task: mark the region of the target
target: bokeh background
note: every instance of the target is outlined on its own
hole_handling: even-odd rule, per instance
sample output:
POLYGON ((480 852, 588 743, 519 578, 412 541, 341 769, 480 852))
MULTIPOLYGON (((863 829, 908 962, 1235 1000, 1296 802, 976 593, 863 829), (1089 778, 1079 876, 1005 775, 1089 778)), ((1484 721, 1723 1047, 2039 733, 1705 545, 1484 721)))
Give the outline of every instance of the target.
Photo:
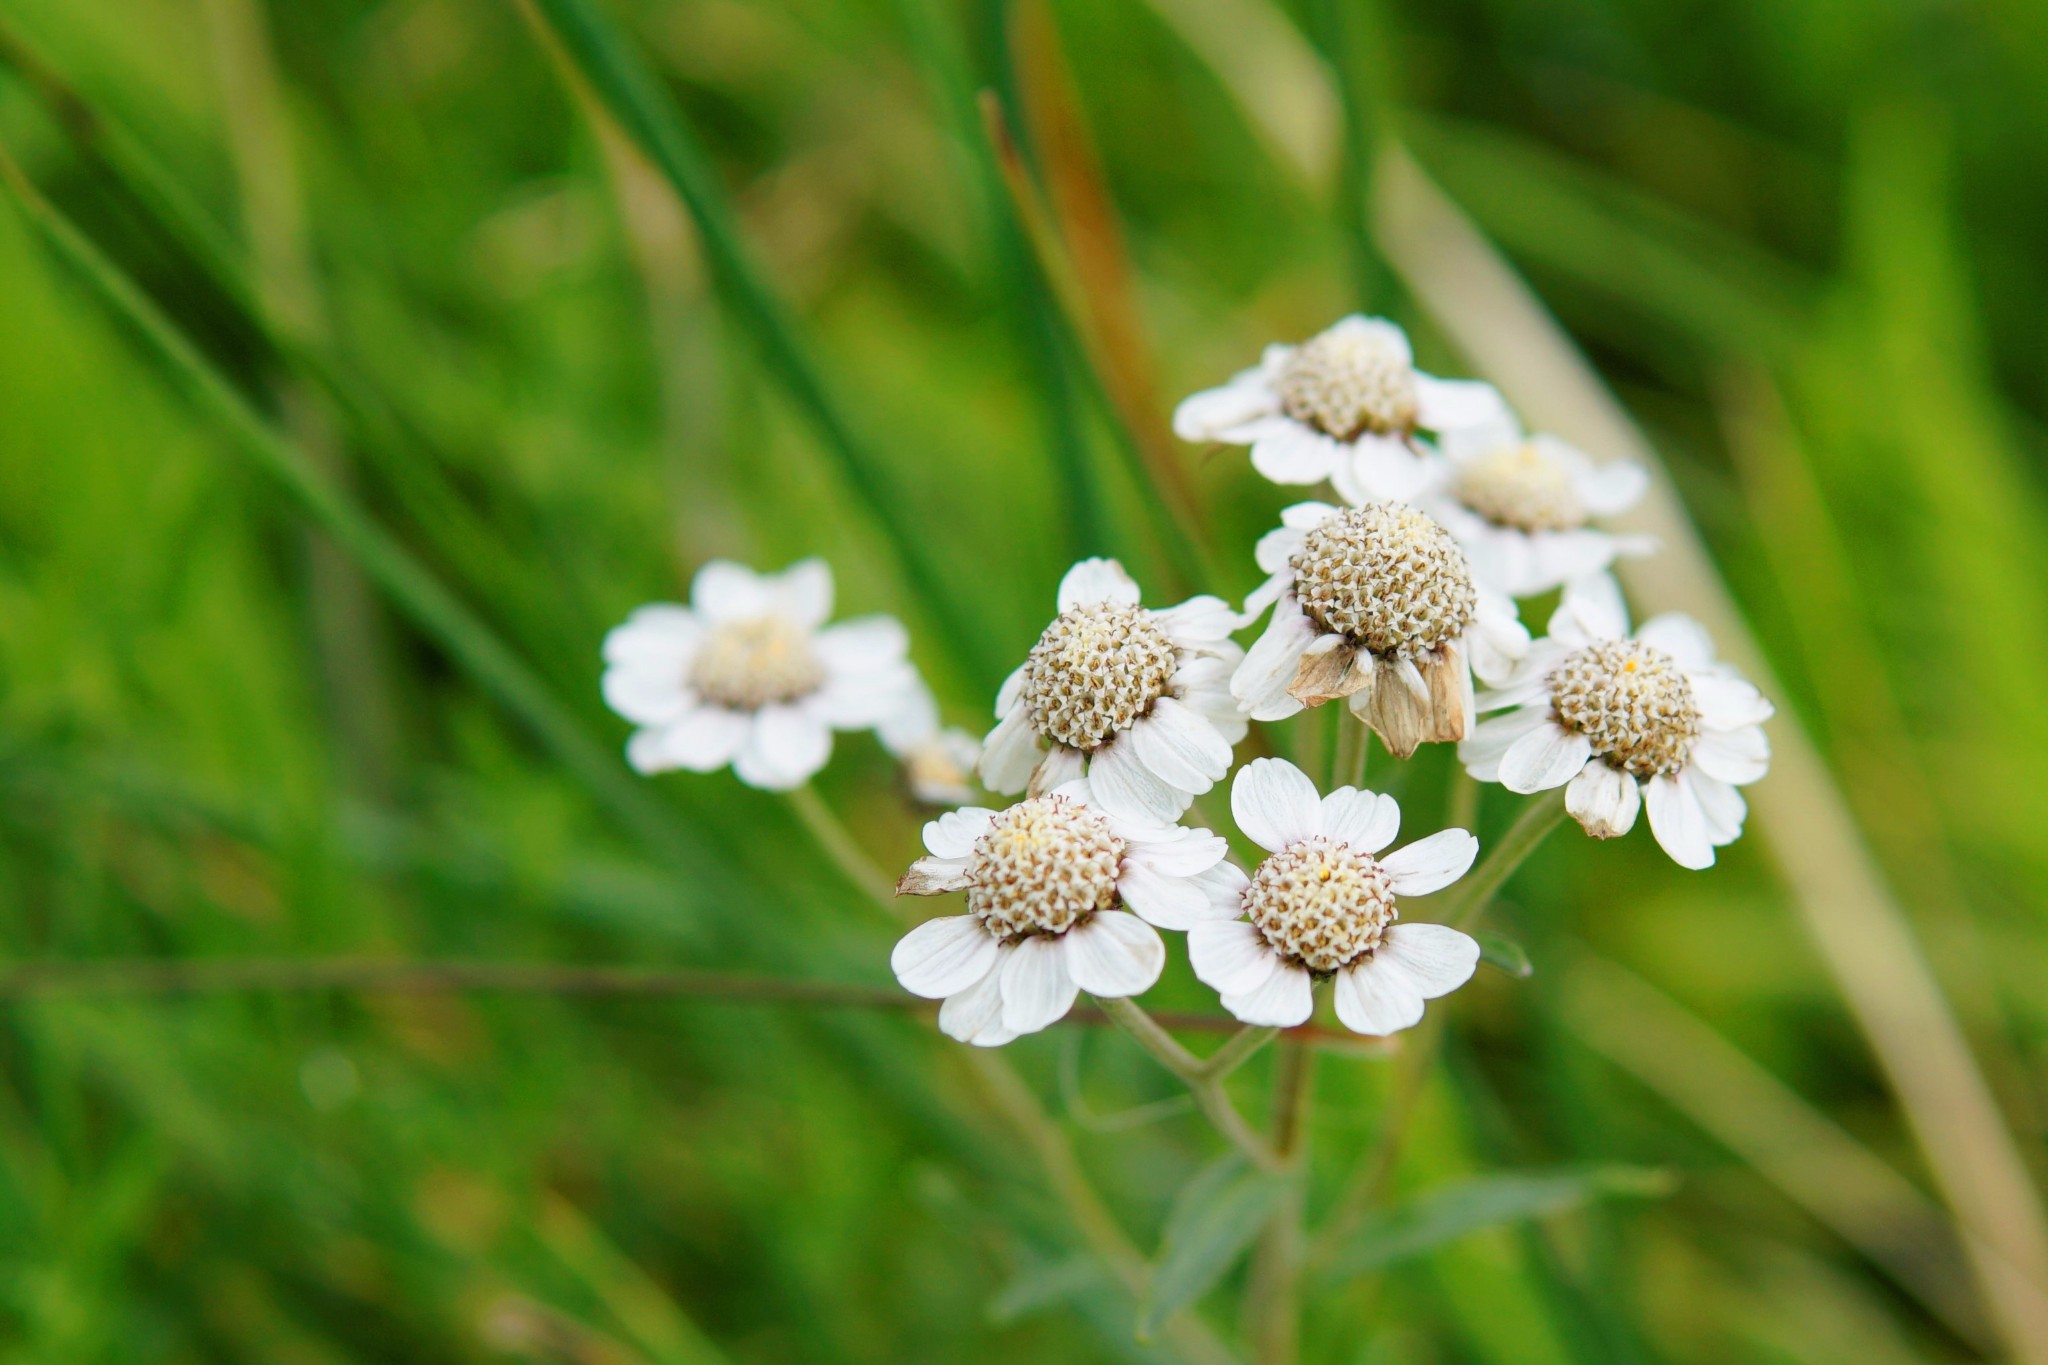
MULTIPOLYGON (((1544 1219, 1437 1242, 1314 1286, 1306 1358, 1324 1362, 2043 1360, 2025 1239, 2048 1113, 2048 837, 2043 459, 2048 299, 2048 9, 2027 1, 1477 0, 1367 8, 1238 0, 603 0, 699 141, 759 276, 786 304, 880 483, 863 499, 665 180, 506 0, 10 0, 0 11, 0 142, 191 347, 175 374, 9 198, 0 238, 0 956, 14 962, 229 956, 688 965, 884 985, 891 933, 779 800, 718 776, 631 780, 596 688, 601 633, 639 602, 675 597, 704 558, 830 558, 846 609, 901 613, 952 721, 983 727, 994 684, 1048 618, 1060 569, 1086 550, 1123 554, 1158 600, 1252 586, 1251 541, 1291 498, 1224 453, 1163 439, 1172 401, 1361 305, 1409 324, 1429 369, 1475 372, 1473 271, 1361 230, 1399 189, 1359 152, 1393 136, 1546 306, 1652 442, 1778 675, 1780 734, 1813 737, 1897 902, 1834 864, 1806 862, 1794 900, 1763 809, 1712 873, 1680 873, 1641 832, 1613 846, 1560 835, 1513 883, 1490 924, 1527 948, 1532 977, 1489 971, 1447 1005, 1441 1062, 1324 1056, 1311 1208, 1329 1206, 1394 1105, 1414 1115, 1378 1200, 1393 1211, 1486 1171, 1653 1170, 1544 1219), (1861 950, 1904 923, 1968 1041, 2006 1133, 1924 1141, 1941 1082, 1910 1105, 1924 1014, 1861 950), (467 637, 389 589, 389 545, 325 536, 230 412, 238 401, 469 613, 467 637), (984 87, 1004 114, 1066 279, 1035 256, 976 111, 984 87), (2020 1286, 1996 1306, 1948 1208, 2004 1208, 2020 1286)), ((0 1358, 29 1362, 1132 1360, 1172 1357, 1133 1342, 1131 1300, 1091 1263, 983 1084, 922 1017, 683 999, 333 990, 149 995, 42 990, 8 968, 0 997, 0 1358)), ((1123 1039, 1068 1026, 1010 1053, 1142 1249, 1215 1142, 1123 1039)), ((919 818, 872 740, 852 738, 822 782, 880 865, 909 859, 919 818)), ((1392 775, 1417 833, 1444 801, 1444 754, 1392 775)), ((1157 998, 1214 1009, 1177 963, 1157 998)), ((1778 806, 1834 809, 1809 783, 1778 806)), ((1229 1332, 1230 1285, 1205 1310, 1229 1332)))

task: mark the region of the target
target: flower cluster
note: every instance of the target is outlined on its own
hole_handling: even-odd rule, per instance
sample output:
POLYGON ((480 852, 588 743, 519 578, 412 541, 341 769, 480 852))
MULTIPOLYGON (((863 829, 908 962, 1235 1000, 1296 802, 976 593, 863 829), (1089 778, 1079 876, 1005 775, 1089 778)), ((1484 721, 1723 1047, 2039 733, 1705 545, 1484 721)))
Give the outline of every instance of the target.
POLYGON ((1253 551, 1263 580, 1239 608, 1211 595, 1154 608, 1118 562, 1094 557, 1072 566, 1056 589, 1055 614, 995 697, 996 725, 983 742, 944 726, 894 619, 873 616, 830 625, 832 578, 817 560, 765 577, 722 561, 699 571, 688 606, 645 606, 606 639, 605 699, 636 727, 627 756, 639 771, 732 769, 743 783, 778 791, 803 785, 827 762, 833 730, 874 730, 919 800, 958 806, 923 826, 926 852, 900 880, 899 895, 964 894, 964 912, 923 922, 897 943, 890 965, 906 990, 940 1002, 939 1027, 954 1039, 991 1047, 1050 1026, 1085 992, 1104 1000, 1136 996, 1159 981, 1169 954, 1160 930, 1185 934, 1190 969, 1245 1024, 1291 1028, 1309 1020, 1322 982, 1339 1023, 1364 1035, 1398 1032, 1474 973, 1481 948, 1456 926, 1403 920, 1403 901, 1445 889, 1473 866, 1479 842, 1465 829, 1439 829, 1392 851, 1402 818, 1393 798, 1347 784, 1324 795, 1296 765, 1269 757, 1233 769, 1250 727, 1337 700, 1398 759, 1431 744, 1452 744, 1469 777, 1527 795, 1563 787, 1564 809, 1596 839, 1626 834, 1645 805, 1654 838, 1679 866, 1704 869, 1740 833, 1747 809, 1739 788, 1766 773, 1768 701, 1715 656, 1702 628, 1682 616, 1658 616, 1633 631, 1611 567, 1655 545, 1599 525, 1644 495, 1648 473, 1526 432, 1491 386, 1422 374, 1400 329, 1386 320, 1350 316, 1302 344, 1269 346, 1259 365, 1180 404, 1173 426, 1184 439, 1249 446, 1252 466, 1277 484, 1328 484, 1335 499, 1291 505, 1253 551), (1240 869, 1223 836, 1182 823, 1195 803, 1227 779, 1234 826, 1265 857, 1240 869), (1545 636, 1532 639, 1516 600, 1559 593, 1545 636), (1012 805, 973 805, 975 777, 1012 805), (1235 638, 1266 618, 1248 649, 1235 638))

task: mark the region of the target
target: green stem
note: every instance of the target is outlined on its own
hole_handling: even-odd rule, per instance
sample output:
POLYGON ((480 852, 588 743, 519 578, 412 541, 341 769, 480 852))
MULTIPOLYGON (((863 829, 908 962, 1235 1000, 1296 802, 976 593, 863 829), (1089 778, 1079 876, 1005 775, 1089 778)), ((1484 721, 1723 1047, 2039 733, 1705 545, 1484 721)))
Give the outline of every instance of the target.
POLYGON ((1561 822, 1566 814, 1562 790, 1543 793, 1529 801, 1503 836, 1486 850, 1476 867, 1445 896, 1435 917, 1440 921, 1464 929, 1477 919, 1512 874, 1561 822))
MULTIPOLYGON (((1258 1365, 1293 1365, 1298 1360, 1301 1310, 1301 1273, 1304 1262, 1305 1180, 1296 1179, 1273 1213, 1256 1250, 1248 1283, 1249 1334, 1258 1365)), ((1284 1169, 1299 1173, 1306 1162, 1305 1145, 1313 1093, 1313 1055, 1303 1046, 1289 1042, 1277 1055, 1275 1068, 1272 1142, 1284 1169)))
POLYGON ((1336 723, 1338 728, 1335 758, 1332 766, 1329 789, 1333 791, 1344 786, 1358 787, 1363 785, 1367 768, 1371 730, 1361 721, 1348 715, 1348 711, 1339 708, 1336 723))
MULTIPOLYGON (((1011 1067, 989 1050, 965 1049, 966 1059, 998 1108, 1036 1155, 1050 1188, 1093 1253, 1135 1298, 1142 1300, 1149 1288, 1151 1269, 1095 1190, 1066 1136, 1011 1067)), ((1207 1365, 1230 1365, 1236 1358, 1193 1314, 1182 1312, 1167 1322, 1164 1333, 1181 1358, 1207 1365)))
POLYGON ((1279 1034, 1279 1029, 1268 1026, 1247 1025, 1235 1034, 1205 1060, 1200 1065, 1206 1079, 1219 1081, 1236 1069, 1279 1034))
POLYGON ((849 883, 873 900, 893 919, 903 919, 894 892, 894 881, 867 854, 861 843, 811 785, 807 784, 786 793, 790 806, 819 846, 849 883))
POLYGON ((1220 1074, 1210 1074, 1205 1063, 1175 1040, 1134 1001, 1120 998, 1098 998, 1098 1006, 1160 1063, 1186 1085, 1201 1110, 1221 1135, 1261 1169, 1281 1170, 1284 1163, 1267 1143, 1249 1126, 1224 1090, 1220 1074))

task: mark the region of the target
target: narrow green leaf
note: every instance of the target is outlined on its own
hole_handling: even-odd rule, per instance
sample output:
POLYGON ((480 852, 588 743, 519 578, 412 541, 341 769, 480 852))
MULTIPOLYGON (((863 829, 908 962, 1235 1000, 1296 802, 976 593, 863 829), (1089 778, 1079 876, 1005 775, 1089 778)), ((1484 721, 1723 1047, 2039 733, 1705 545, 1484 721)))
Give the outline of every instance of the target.
POLYGON ((403 613, 530 731, 608 809, 652 848, 695 876, 708 876, 719 860, 627 773, 618 755, 592 738, 531 668, 406 549, 325 478, 249 404, 146 295, 29 182, 9 155, 0 149, 0 176, 42 243, 91 293, 180 393, 211 421, 314 522, 325 529, 403 613))
POLYGON ((1366 1222, 1321 1268, 1319 1279, 1327 1284, 1415 1257, 1478 1230, 1554 1215, 1606 1197, 1660 1197, 1675 1187, 1671 1173, 1653 1168, 1612 1165, 1537 1173, 1519 1172, 1482 1176, 1438 1188, 1366 1222))
POLYGON ((986 1311, 990 1322, 998 1326, 1006 1326, 1030 1315, 1102 1288, 1109 1278, 1102 1262, 1093 1257, 1079 1256, 1072 1258, 1028 1266, 1017 1274, 989 1303, 986 1311))
POLYGON ((591 0, 531 0, 531 8, 581 81, 678 194, 697 227, 709 266, 735 317, 751 333, 766 363, 832 455, 849 490, 864 505, 893 552, 907 581, 942 627, 942 638, 991 682, 1000 668, 977 617, 965 607, 925 541, 919 537, 893 479, 844 417, 785 303, 768 286, 746 249, 735 213, 713 163, 677 107, 620 32, 591 0))
POLYGON ((1146 1340, 1175 1312, 1198 1299, 1215 1285, 1250 1245, 1293 1182, 1289 1176, 1250 1167, 1243 1158, 1232 1153, 1206 1168, 1178 1195, 1163 1232, 1160 1251, 1139 1316, 1138 1336, 1146 1340))
POLYGON ((1527 978, 1533 974, 1533 965, 1523 947, 1516 941, 1502 934, 1491 932, 1477 932, 1472 935, 1480 945, 1482 962, 1517 978, 1527 978))

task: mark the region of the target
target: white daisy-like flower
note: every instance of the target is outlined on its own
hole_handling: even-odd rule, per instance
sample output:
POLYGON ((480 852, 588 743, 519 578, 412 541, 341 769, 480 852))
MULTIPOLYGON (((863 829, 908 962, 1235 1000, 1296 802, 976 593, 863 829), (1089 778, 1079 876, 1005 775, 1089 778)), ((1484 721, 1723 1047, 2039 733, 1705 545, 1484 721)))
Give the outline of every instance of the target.
POLYGON ((1301 345, 1268 345, 1260 365, 1242 372, 1221 387, 1196 393, 1179 404, 1172 419, 1176 434, 1185 440, 1250 445, 1253 467, 1276 484, 1312 484, 1338 478, 1373 497, 1412 498, 1428 473, 1419 432, 1447 433, 1496 420, 1506 407, 1495 389, 1479 381, 1443 381, 1416 370, 1406 333, 1385 319, 1351 315, 1301 345))
POLYGON ((1606 838, 1628 833, 1645 804, 1656 841, 1683 867, 1702 870, 1715 862, 1715 850, 1740 836, 1747 805, 1738 788, 1765 776, 1770 750, 1762 723, 1775 712, 1771 703, 1728 665, 1717 663, 1705 629, 1680 613, 1654 617, 1632 635, 1619 585, 1607 574, 1569 584, 1548 630, 1501 689, 1478 698, 1481 709, 1505 712, 1482 722, 1459 752, 1470 775, 1525 794, 1566 786, 1566 808, 1593 837, 1606 838))
POLYGON ((825 627, 834 600, 831 572, 822 560, 806 559, 775 575, 760 575, 737 563, 713 560, 697 571, 689 605, 658 604, 641 607, 604 639, 603 694, 613 710, 639 727, 627 745, 628 761, 643 775, 681 768, 705 773, 730 764, 742 782, 771 791, 799 787, 823 767, 830 754, 832 731, 881 727, 914 702, 921 685, 907 658, 907 632, 894 618, 876 614, 825 627))
POLYGON ((1002 687, 995 705, 999 723, 985 741, 980 772, 991 791, 1043 793, 1085 773, 1101 805, 1125 815, 1173 821, 1229 771, 1233 748, 1248 726, 1231 693, 1230 680, 1245 652, 1229 638, 1240 620, 1223 600, 1205 595, 1161 611, 1142 607, 1139 587, 1116 561, 1096 558, 1075 564, 1062 579, 1057 596, 1058 615, 1002 687))
POLYGON ((1256 551, 1259 567, 1271 576, 1246 602, 1247 619, 1272 602, 1272 619, 1231 680, 1239 704, 1253 719, 1278 720, 1325 701, 1346 697, 1353 712, 1379 734, 1393 754, 1406 758, 1423 742, 1459 740, 1469 732, 1473 718, 1472 674, 1491 684, 1505 678, 1530 644, 1512 600, 1474 575, 1464 553, 1441 525, 1420 510, 1392 501, 1347 508, 1304 502, 1282 512, 1283 526, 1262 537, 1256 551))
MULTIPOLYGON (((1618 557, 1649 553, 1656 547, 1653 538, 1609 533, 1591 524, 1594 518, 1619 513, 1636 504, 1649 485, 1647 470, 1630 460, 1599 462, 1555 437, 1542 434, 1527 437, 1504 407, 1496 420, 1444 435, 1428 492, 1418 500, 1462 544, 1477 576, 1515 598, 1532 596, 1609 568, 1618 557)), ((1352 496, 1340 479, 1339 491, 1352 496)))
POLYGON ((905 780, 915 801, 936 806, 968 805, 976 795, 972 777, 981 756, 981 743, 964 729, 941 726, 936 700, 920 679, 915 696, 905 707, 877 728, 883 747, 901 762, 905 780))
POLYGON ((1346 1028, 1380 1036, 1413 1026, 1422 1018, 1425 1001, 1444 995, 1471 978, 1481 951, 1473 938, 1447 925, 1397 922, 1400 895, 1425 895, 1452 884, 1470 868, 1479 847, 1476 838, 1460 828, 1440 831, 1382 858, 1377 856, 1397 835, 1401 816, 1394 798, 1346 786, 1321 799, 1311 779, 1284 759, 1259 759, 1240 770, 1232 785, 1232 813, 1243 833, 1272 854, 1254 870, 1239 899, 1242 916, 1196 922, 1188 931, 1189 959, 1198 978, 1219 991, 1224 1007, 1244 1023, 1278 1027, 1299 1026, 1313 1013, 1313 983, 1331 978, 1337 1015, 1346 1028))
POLYGON ((1234 913, 1246 876, 1225 861, 1226 841, 1210 832, 1119 815, 1099 806, 1085 778, 998 811, 969 807, 940 817, 923 828, 929 855, 915 862, 897 887, 900 895, 967 891, 967 913, 926 922, 901 939, 891 955, 891 968, 907 991, 943 1001, 938 1024, 951 1038, 993 1047, 1042 1029, 1066 1015, 1081 990, 1106 999, 1136 995, 1157 981, 1165 960, 1165 946, 1155 928, 1183 929, 1209 918, 1234 913))

